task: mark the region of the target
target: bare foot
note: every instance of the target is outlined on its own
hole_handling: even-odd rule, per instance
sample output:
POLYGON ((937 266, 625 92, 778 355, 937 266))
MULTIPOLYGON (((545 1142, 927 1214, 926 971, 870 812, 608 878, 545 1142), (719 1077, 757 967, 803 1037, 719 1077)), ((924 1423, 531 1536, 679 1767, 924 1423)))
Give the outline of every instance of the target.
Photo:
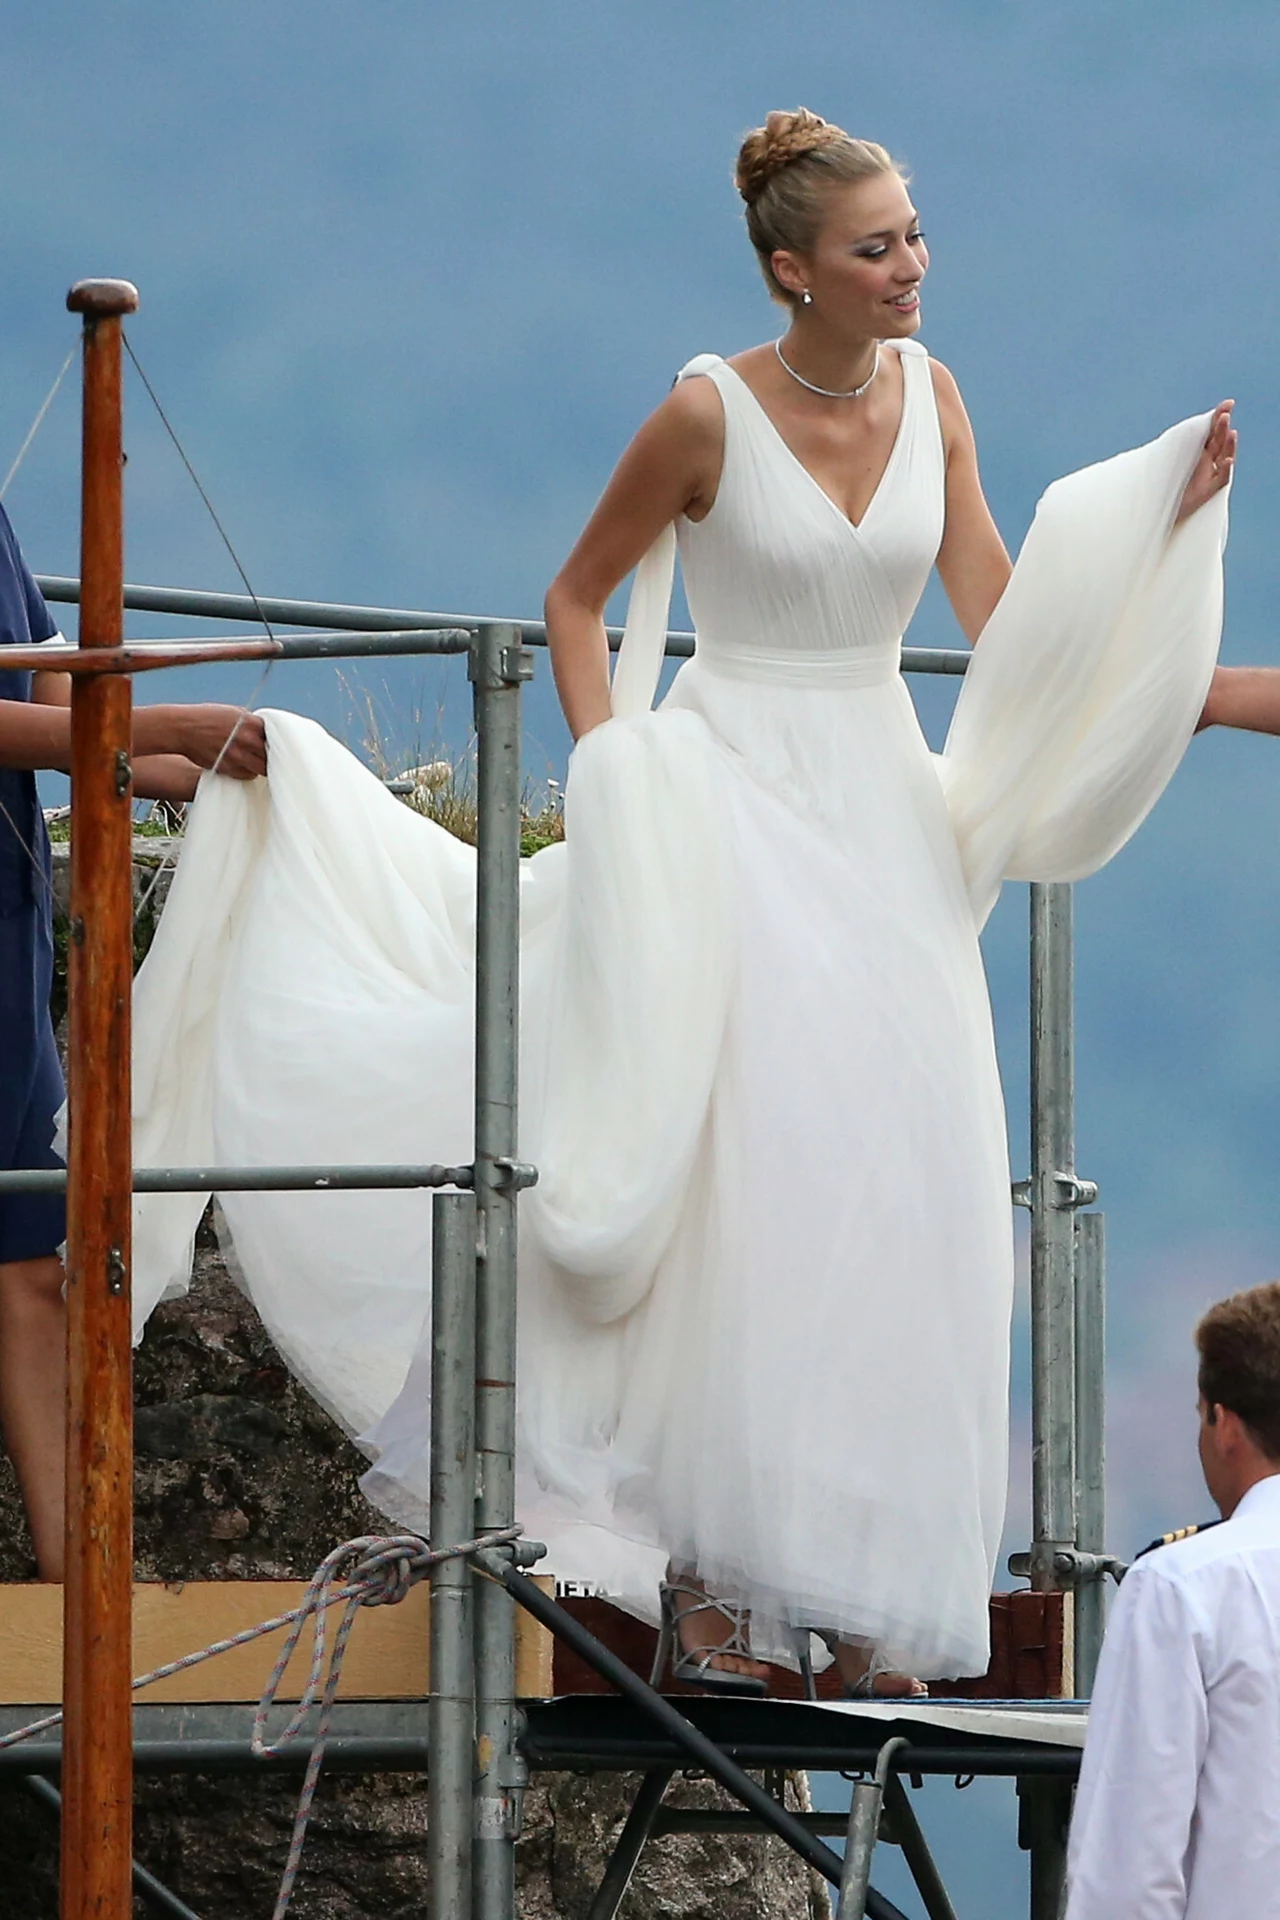
POLYGON ((770 1676, 769 1665, 736 1652, 720 1651, 746 1630, 747 1622, 712 1602, 701 1582, 686 1574, 672 1590, 672 1601, 676 1614, 679 1654, 699 1656, 706 1650, 713 1650, 710 1660, 696 1662, 713 1670, 767 1682, 770 1676))

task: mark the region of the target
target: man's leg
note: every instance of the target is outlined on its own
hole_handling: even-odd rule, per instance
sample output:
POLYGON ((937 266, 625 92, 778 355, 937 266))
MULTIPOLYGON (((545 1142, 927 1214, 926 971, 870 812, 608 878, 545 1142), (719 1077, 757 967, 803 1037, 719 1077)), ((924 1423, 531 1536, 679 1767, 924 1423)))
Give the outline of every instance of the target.
POLYGON ((59 1583, 64 1578, 66 1317, 62 1291, 65 1271, 57 1255, 0 1264, 0 1432, 16 1472, 33 1539, 40 1579, 59 1583))

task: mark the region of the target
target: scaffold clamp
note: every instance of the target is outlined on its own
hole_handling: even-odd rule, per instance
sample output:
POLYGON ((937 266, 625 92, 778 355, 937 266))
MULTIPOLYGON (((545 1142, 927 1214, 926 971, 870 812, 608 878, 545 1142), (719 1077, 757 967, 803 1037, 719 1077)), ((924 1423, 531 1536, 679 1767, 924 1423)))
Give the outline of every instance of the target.
POLYGON ((1128 1570, 1128 1564, 1115 1555, 1090 1552, 1075 1547, 1049 1542, 1040 1542, 1029 1551, 1010 1554, 1007 1564, 1010 1574, 1019 1578, 1031 1578, 1042 1572, 1050 1573, 1063 1585, 1073 1587, 1080 1586, 1105 1579, 1109 1575, 1119 1584, 1128 1570))

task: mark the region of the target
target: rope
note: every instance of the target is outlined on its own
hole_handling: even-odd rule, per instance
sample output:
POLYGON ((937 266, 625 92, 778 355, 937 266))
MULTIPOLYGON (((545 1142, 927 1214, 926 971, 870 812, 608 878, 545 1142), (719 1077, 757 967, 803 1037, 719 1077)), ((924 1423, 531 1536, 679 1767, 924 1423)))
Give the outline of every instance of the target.
MULTIPOLYGON (((131 1681, 134 1692, 286 1627, 290 1629, 255 1711, 250 1745, 254 1758, 275 1757, 300 1736, 307 1716, 318 1704, 320 1718, 311 1736, 311 1750, 297 1807, 289 1851, 272 1920, 285 1920, 296 1882, 349 1637, 360 1607, 396 1604, 438 1564, 515 1542, 521 1530, 515 1525, 445 1549, 433 1549, 417 1535, 362 1536, 336 1547, 315 1571, 300 1605, 159 1667, 131 1681), (312 1657, 307 1683, 286 1725, 269 1741, 266 1736, 267 1720, 287 1667, 296 1650, 308 1619, 313 1621, 312 1657), (339 1604, 344 1610, 326 1658, 328 1611, 339 1604)), ((0 1737, 0 1751, 61 1725, 65 1715, 60 1711, 0 1737)))
POLYGON ((270 1741, 265 1738, 267 1718, 278 1687, 302 1631, 302 1620, 290 1631, 255 1713, 251 1748, 256 1757, 265 1758, 279 1753, 299 1735, 308 1712, 319 1702, 320 1714, 298 1803, 290 1846, 272 1920, 285 1920, 298 1873, 349 1635, 361 1605, 397 1604, 437 1561, 517 1539, 518 1527, 477 1539, 464 1547, 433 1555, 417 1536, 361 1537, 335 1549, 316 1571, 303 1604, 313 1610, 316 1621, 310 1674, 298 1705, 283 1730, 270 1741), (343 1598, 347 1596, 325 1673, 325 1635, 328 1607, 343 1598), (346 1560, 357 1557, 340 1588, 333 1588, 346 1560))

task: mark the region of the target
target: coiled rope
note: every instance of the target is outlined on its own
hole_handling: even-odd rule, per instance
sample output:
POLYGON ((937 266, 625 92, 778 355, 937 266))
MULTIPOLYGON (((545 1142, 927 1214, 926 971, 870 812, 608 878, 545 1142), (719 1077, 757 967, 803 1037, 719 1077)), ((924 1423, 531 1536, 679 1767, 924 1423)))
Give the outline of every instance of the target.
MULTIPOLYGON (((284 1920, 293 1895, 350 1633, 361 1607, 397 1604, 438 1564, 516 1542, 522 1529, 514 1525, 444 1549, 433 1549, 417 1535, 361 1536, 334 1548, 316 1570, 299 1605, 133 1679, 134 1692, 287 1627, 289 1631, 255 1710, 250 1747, 255 1759, 273 1758, 302 1736, 307 1715, 319 1706, 319 1720, 310 1735, 311 1749, 298 1802, 288 1855, 271 1920, 284 1920), (312 1653, 307 1683, 284 1728, 268 1740, 266 1724, 282 1681, 309 1619, 312 1623, 312 1653), (341 1605, 344 1610, 330 1644, 328 1633, 329 1609, 341 1605)), ((61 1725, 61 1710, 0 1738, 0 1751, 61 1725)))

